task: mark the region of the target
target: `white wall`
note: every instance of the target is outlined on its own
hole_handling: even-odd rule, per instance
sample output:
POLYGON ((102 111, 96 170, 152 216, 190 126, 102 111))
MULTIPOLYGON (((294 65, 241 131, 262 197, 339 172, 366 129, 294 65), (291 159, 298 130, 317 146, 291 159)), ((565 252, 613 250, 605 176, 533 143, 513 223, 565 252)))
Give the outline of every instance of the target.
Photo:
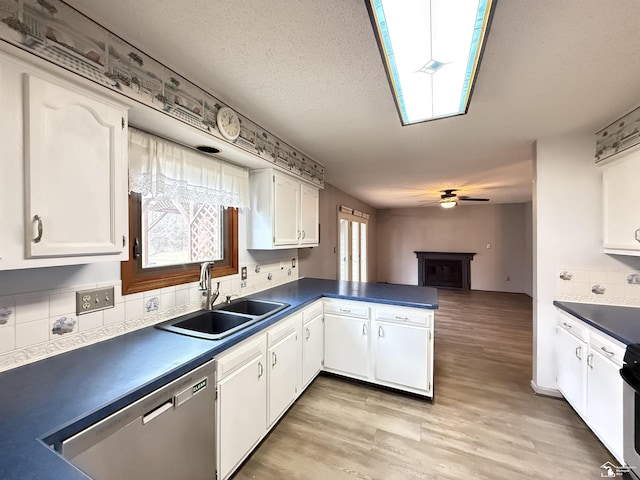
MULTIPOLYGON (((559 295, 561 285, 558 275, 563 269, 576 267, 581 271, 592 272, 595 276, 600 272, 626 271, 640 268, 640 259, 634 257, 610 256, 602 253, 602 210, 601 173, 594 163, 595 138, 593 134, 552 137, 538 140, 535 145, 533 214, 534 220, 534 312, 533 386, 540 389, 555 389, 555 325, 556 311, 552 303, 559 295)), ((583 301, 594 301, 586 290, 590 279, 586 277, 583 301)))
POLYGON ((371 206, 340 190, 329 184, 325 184, 325 188, 321 190, 319 198, 320 206, 320 229, 321 235, 319 247, 299 249, 298 254, 300 262, 300 276, 333 279, 338 279, 338 259, 337 255, 338 243, 338 209, 341 204, 370 215, 368 222, 368 253, 367 257, 368 267, 368 281, 375 282, 377 278, 376 254, 377 230, 376 210, 371 206))
POLYGON ((418 281, 418 262, 414 251, 468 252, 477 254, 471 263, 471 289, 512 292, 526 292, 526 286, 531 276, 531 260, 527 258, 526 241, 527 204, 467 205, 448 210, 437 207, 393 209, 378 210, 378 281, 416 285, 418 281), (505 280, 506 275, 510 277, 509 281, 505 280), (487 243, 492 247, 487 249, 487 243))

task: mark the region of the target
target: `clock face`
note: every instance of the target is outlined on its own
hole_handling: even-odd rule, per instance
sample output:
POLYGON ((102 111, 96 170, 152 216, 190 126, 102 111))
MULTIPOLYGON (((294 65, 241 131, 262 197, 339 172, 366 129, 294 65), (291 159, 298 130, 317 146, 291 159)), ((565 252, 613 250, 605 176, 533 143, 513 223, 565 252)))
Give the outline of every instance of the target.
POLYGON ((240 121, 238 115, 234 111, 227 107, 223 107, 219 109, 217 116, 217 123, 219 132, 228 140, 235 140, 240 135, 240 121))

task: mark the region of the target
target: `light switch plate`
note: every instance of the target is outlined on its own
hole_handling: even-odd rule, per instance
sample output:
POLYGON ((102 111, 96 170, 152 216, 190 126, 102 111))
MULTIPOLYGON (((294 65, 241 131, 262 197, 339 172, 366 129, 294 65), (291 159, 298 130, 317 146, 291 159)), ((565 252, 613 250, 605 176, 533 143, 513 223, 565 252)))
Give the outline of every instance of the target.
POLYGON ((101 310, 109 309, 114 307, 114 286, 106 287, 84 290, 76 292, 76 315, 80 315, 101 310))

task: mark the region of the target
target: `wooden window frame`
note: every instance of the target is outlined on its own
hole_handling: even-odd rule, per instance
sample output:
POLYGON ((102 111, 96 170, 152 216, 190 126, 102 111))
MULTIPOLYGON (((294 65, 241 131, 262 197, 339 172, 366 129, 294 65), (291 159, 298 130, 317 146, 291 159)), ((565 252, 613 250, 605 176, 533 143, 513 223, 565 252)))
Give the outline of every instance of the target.
MULTIPOLYGON (((142 269, 142 255, 135 251, 141 248, 142 221, 142 208, 141 195, 137 193, 130 193, 129 198, 129 260, 121 262, 122 294, 125 295, 147 291, 165 287, 199 281, 201 262, 171 266, 142 269)), ((224 260, 216 262, 211 268, 211 274, 212 278, 238 274, 238 209, 229 207, 224 218, 224 260)))

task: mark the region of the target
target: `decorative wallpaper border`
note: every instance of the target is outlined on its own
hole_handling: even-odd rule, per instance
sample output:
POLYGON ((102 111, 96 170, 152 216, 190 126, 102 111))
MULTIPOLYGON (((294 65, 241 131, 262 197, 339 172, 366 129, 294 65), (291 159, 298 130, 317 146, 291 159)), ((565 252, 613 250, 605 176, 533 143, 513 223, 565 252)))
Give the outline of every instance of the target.
POLYGON ((639 144, 640 144, 640 107, 617 120, 600 131, 596 133, 596 163, 608 158, 639 144))
POLYGON ((217 98, 130 44, 67 4, 59 0, 0 0, 0 39, 119 93, 194 127, 227 143, 231 143, 254 155, 290 171, 291 173, 320 186, 324 186, 325 170, 323 166, 289 145, 249 119, 239 114, 241 129, 239 138, 230 142, 220 135, 216 126, 217 110, 226 105, 217 98))

